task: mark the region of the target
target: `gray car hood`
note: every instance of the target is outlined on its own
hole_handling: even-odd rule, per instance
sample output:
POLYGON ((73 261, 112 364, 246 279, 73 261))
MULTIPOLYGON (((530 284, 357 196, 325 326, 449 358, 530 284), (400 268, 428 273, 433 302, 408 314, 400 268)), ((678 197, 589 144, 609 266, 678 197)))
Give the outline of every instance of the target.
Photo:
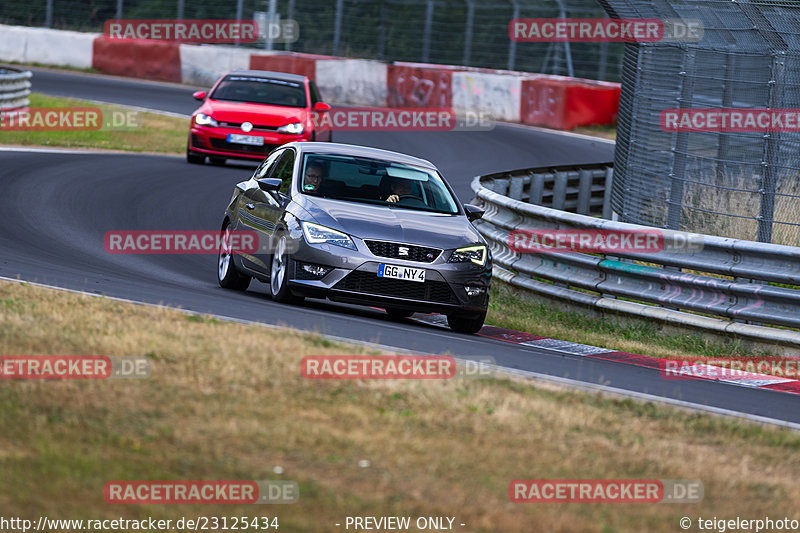
POLYGON ((450 215, 400 208, 309 197, 304 195, 304 200, 300 203, 311 215, 317 223, 362 239, 371 239, 423 245, 445 249, 453 249, 485 241, 464 215, 450 215))

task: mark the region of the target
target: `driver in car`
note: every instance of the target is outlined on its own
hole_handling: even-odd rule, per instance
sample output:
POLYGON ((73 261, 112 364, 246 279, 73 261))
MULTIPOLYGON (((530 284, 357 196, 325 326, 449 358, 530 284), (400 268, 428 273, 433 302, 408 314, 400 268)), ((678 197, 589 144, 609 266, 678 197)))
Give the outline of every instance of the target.
POLYGON ((418 198, 413 192, 413 187, 411 181, 399 178, 391 181, 391 194, 386 199, 387 202, 394 203, 398 202, 402 196, 413 196, 414 198, 418 198))
POLYGON ((303 191, 307 193, 321 193, 322 185, 325 175, 324 165, 319 162, 310 162, 307 166, 304 180, 303 191))

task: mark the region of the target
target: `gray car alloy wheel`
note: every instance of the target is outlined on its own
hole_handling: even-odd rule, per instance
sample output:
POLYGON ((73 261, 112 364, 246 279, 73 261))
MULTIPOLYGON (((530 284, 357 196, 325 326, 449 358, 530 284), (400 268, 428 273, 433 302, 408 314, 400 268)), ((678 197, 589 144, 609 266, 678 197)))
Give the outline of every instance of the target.
POLYGON ((300 303, 305 299, 301 296, 296 296, 292 294, 288 286, 288 280, 290 269, 290 257, 287 252, 288 248, 287 242, 288 238, 285 233, 279 233, 277 239, 271 261, 270 278, 269 282, 270 294, 273 300, 282 303, 300 303))
POLYGON ((241 274, 237 269, 233 259, 233 251, 231 243, 231 239, 232 233, 230 223, 226 222, 221 233, 220 246, 218 254, 218 281, 220 286, 227 289, 239 290, 243 290, 247 289, 251 281, 251 277, 241 274))
POLYGON ((218 257, 218 280, 222 281, 228 276, 231 265, 232 257, 232 249, 230 244, 231 240, 231 235, 230 226, 226 226, 223 232, 218 257))
POLYGON ((286 275, 287 266, 286 247, 286 235, 281 235, 278 240, 272 259, 270 277, 270 283, 271 293, 273 297, 279 295, 283 286, 286 275))

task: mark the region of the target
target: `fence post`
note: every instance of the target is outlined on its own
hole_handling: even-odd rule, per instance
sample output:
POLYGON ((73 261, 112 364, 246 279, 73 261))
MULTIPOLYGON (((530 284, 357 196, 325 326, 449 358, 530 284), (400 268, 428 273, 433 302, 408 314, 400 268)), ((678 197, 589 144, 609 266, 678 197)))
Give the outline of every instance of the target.
POLYGON ((183 20, 184 18, 184 1, 186 0, 177 0, 177 20, 183 20))
POLYGON ((117 0, 116 14, 116 18, 117 20, 122 19, 123 7, 123 1, 125 0, 117 0))
POLYGON ((467 10, 465 30, 465 38, 462 65, 469 66, 471 55, 472 39, 474 16, 474 0, 466 0, 467 6, 467 10))
MULTIPOLYGON (((508 57, 507 70, 514 71, 516 49, 516 41, 512 39, 509 39, 509 46, 508 57)), ((519 4, 517 0, 510 0, 513 7, 512 20, 515 20, 519 18, 519 4)))
POLYGON ((337 0, 334 27, 334 38, 332 55, 337 56, 339 51, 339 47, 341 31, 341 25, 343 6, 343 0, 337 0))
MULTIPOLYGON (((736 56, 733 54, 729 54, 726 59, 725 70, 725 77, 723 81, 722 104, 722 109, 730 109, 733 105, 733 74, 735 71, 735 62, 736 56)), ((724 181, 727 170, 727 159, 729 156, 729 134, 722 133, 718 135, 716 177, 717 185, 722 185, 724 181)))
MULTIPOLYGON (((564 48, 565 52, 567 67, 567 72, 569 77, 574 77, 574 72, 571 54, 571 50, 569 41, 564 41, 564 48)), ((560 7, 560 18, 567 18, 566 9, 564 5, 563 0, 557 0, 560 7)))
POLYGON ((434 5, 433 0, 427 0, 424 30, 422 54, 422 62, 426 64, 429 60, 430 42, 434 5))
MULTIPOLYGON (((240 23, 242 18, 243 12, 243 0, 237 0, 236 15, 236 20, 240 23)), ((240 41, 237 39, 234 46, 239 47, 240 45, 240 41)))
POLYGON ((605 42, 600 43, 600 55, 598 63, 598 68, 597 79, 604 82, 607 78, 606 74, 606 70, 608 51, 608 42, 604 41, 605 42))
POLYGON ((47 0, 46 4, 45 25, 46 28, 52 28, 53 20, 53 0, 47 0))
MULTIPOLYGON (((762 180, 760 190, 761 197, 758 221, 757 241, 768 243, 772 242, 774 214, 774 206, 779 156, 780 132, 766 132, 761 167, 762 180)), ((773 54, 771 66, 771 76, 769 94, 769 107, 773 109, 782 107, 781 89, 784 85, 785 51, 779 51, 773 54)))
MULTIPOLYGON (((288 4, 287 13, 287 20, 294 20, 294 14, 295 0, 289 0, 288 4)), ((287 42, 284 47, 284 51, 291 51, 292 43, 287 42)))
POLYGON ((379 19, 378 45, 377 48, 377 58, 382 61, 385 58, 386 22, 387 15, 386 10, 386 0, 381 0, 379 19))
MULTIPOLYGON (((670 197, 668 202, 667 223, 667 229, 679 230, 683 201, 684 185, 689 136, 689 132, 677 132, 676 141, 673 151, 673 164, 669 175, 670 181, 670 197)), ((679 105, 681 109, 690 108, 693 95, 695 68, 695 59, 696 53, 693 47, 686 51, 681 83, 681 93, 679 105)))

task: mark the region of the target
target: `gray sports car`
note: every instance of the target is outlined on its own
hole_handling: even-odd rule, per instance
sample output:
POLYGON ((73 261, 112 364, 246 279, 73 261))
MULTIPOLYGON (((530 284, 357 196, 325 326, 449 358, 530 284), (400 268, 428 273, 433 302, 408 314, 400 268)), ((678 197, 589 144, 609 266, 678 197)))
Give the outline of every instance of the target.
POLYGON ((481 329, 486 315, 492 271, 491 257, 485 241, 470 222, 484 214, 478 207, 459 204, 452 190, 429 161, 393 152, 366 147, 330 143, 298 142, 284 145, 271 152, 249 180, 237 184, 224 216, 218 262, 218 281, 223 288, 245 290, 253 277, 268 284, 273 301, 296 302, 306 297, 383 307, 392 318, 405 318, 416 312, 438 312, 446 315, 451 330, 473 334, 481 329), (233 250, 229 244, 232 232, 254 231, 263 245, 256 250, 233 250))

